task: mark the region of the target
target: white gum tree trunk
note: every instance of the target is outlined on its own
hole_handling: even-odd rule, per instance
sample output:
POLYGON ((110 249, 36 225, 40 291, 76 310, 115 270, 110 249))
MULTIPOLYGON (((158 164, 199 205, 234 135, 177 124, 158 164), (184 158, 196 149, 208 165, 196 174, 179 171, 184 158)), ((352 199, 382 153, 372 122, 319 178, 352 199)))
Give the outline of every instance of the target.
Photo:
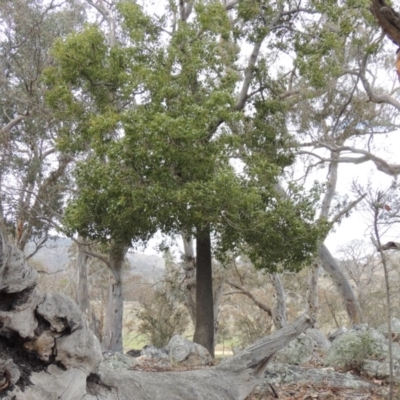
POLYGON ((111 251, 109 261, 111 272, 109 283, 104 326, 102 346, 102 351, 115 352, 123 352, 122 332, 123 318, 123 303, 124 305, 122 289, 122 267, 126 249, 118 246, 111 251))

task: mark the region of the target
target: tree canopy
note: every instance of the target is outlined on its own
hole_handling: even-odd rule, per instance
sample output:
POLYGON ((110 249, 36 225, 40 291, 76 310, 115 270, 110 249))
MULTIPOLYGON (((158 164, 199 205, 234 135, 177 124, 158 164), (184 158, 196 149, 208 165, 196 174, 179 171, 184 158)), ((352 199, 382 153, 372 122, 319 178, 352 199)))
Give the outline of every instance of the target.
POLYGON ((273 72, 262 60, 256 74, 250 65, 244 72, 239 62, 239 47, 243 41, 247 46, 264 38, 270 30, 249 3, 243 2, 237 11, 245 26, 240 31, 222 2, 195 2, 191 15, 174 21, 178 11, 172 4, 163 19, 147 14, 138 4, 121 1, 117 7, 120 24, 117 31, 117 44, 110 47, 107 35, 96 25, 87 25, 84 30, 57 42, 52 52, 57 64, 47 71, 47 82, 51 89, 47 99, 65 122, 65 129, 58 143, 62 150, 84 155, 76 170, 78 190, 67 211, 66 219, 70 227, 90 237, 106 240, 111 237, 129 243, 133 240, 148 238, 157 228, 167 233, 184 231, 192 233, 210 226, 221 252, 247 249, 259 266, 272 266, 286 261, 298 266, 312 255, 321 230, 315 226, 312 196, 302 198, 297 191, 297 203, 280 197, 274 186, 284 167, 292 163, 293 155, 284 147, 290 136, 286 129, 286 107, 274 92, 276 84, 269 75, 273 72), (236 171, 239 161, 242 172, 236 171), (248 93, 250 84, 254 94, 248 93))

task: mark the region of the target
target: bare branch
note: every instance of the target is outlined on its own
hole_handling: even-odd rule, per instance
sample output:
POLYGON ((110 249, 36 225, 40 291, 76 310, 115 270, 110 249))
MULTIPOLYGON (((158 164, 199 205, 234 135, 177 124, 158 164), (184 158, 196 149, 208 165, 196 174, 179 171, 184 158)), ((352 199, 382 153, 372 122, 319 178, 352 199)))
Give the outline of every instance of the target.
POLYGON ((296 153, 299 154, 310 155, 317 158, 323 162, 330 162, 335 161, 338 163, 347 163, 360 164, 365 162, 372 161, 375 165, 378 170, 388 175, 392 176, 396 176, 400 174, 400 164, 390 164, 386 161, 379 157, 373 154, 368 151, 362 149, 358 149, 350 146, 341 146, 341 147, 325 143, 320 142, 316 147, 324 147, 328 149, 333 153, 339 153, 345 151, 351 152, 357 154, 362 154, 362 157, 339 157, 335 160, 333 157, 329 158, 324 157, 317 154, 311 151, 302 150, 296 153))
POLYGON ((341 210, 332 218, 331 222, 334 223, 338 221, 341 217, 347 213, 359 203, 366 197, 366 194, 364 194, 352 202, 341 210))
POLYGON ((314 10, 303 8, 297 7, 295 8, 281 13, 282 16, 292 15, 301 12, 309 14, 319 14, 320 12, 316 10, 314 10))
POLYGON ((400 164, 390 164, 381 158, 374 155, 368 151, 348 146, 336 147, 326 144, 322 144, 320 145, 330 149, 335 152, 348 151, 358 154, 362 154, 364 157, 356 159, 344 158, 338 160, 341 162, 349 162, 358 163, 368 161, 372 161, 376 166, 379 171, 383 172, 388 175, 392 176, 396 176, 400 174, 400 164))
MULTIPOLYGON (((254 69, 260 52, 261 46, 266 36, 261 37, 254 45, 252 52, 249 58, 247 66, 245 71, 245 75, 244 79, 235 107, 236 110, 241 110, 246 105, 247 95, 253 76, 254 69)), ((272 29, 276 27, 281 18, 283 14, 283 10, 281 9, 269 25, 269 28, 272 29)))
POLYGON ((385 94, 379 95, 374 92, 371 86, 366 77, 366 67, 368 58, 368 54, 366 54, 362 62, 360 72, 348 71, 348 73, 359 77, 368 96, 370 100, 375 103, 381 104, 383 103, 391 105, 400 111, 400 102, 395 99, 389 95, 385 94))
POLYGON ((246 68, 244 80, 235 107, 236 110, 242 110, 245 105, 247 98, 247 94, 252 80, 254 69, 260 50, 262 43, 264 38, 257 42, 254 46, 251 54, 249 58, 248 64, 246 68))
POLYGON ((273 313, 271 308, 267 305, 259 301, 247 290, 243 287, 231 282, 227 281, 226 283, 232 287, 240 291, 236 292, 246 296, 252 300, 259 308, 266 312, 271 318, 273 317, 273 313))
POLYGON ((23 114, 24 115, 19 115, 7 123, 4 127, 0 129, 0 132, 3 134, 8 134, 11 130, 12 128, 16 126, 22 121, 26 118, 27 115, 23 114))
POLYGON ((338 175, 338 167, 337 156, 333 155, 333 159, 329 166, 329 175, 328 180, 327 187, 322 203, 319 218, 328 218, 330 207, 336 190, 338 175))
POLYGON ((49 232, 45 231, 45 234, 43 238, 37 243, 35 243, 35 250, 27 256, 26 257, 27 261, 28 260, 34 256, 44 245, 48 239, 48 233, 49 232))
POLYGON ((96 9, 107 22, 109 27, 109 41, 110 47, 114 47, 117 45, 116 36, 116 30, 114 17, 113 17, 111 9, 107 8, 104 4, 103 0, 98 0, 95 2, 92 0, 86 0, 88 4, 89 4, 96 9))
MULTIPOLYGON (((115 272, 116 271, 112 268, 111 264, 107 258, 103 255, 102 254, 90 251, 84 248, 83 249, 82 251, 89 256, 96 258, 103 262, 112 272, 114 277, 117 281, 118 283, 119 279, 118 274, 114 274, 115 272)), ((83 245, 81 242, 80 244, 83 246, 83 245)))

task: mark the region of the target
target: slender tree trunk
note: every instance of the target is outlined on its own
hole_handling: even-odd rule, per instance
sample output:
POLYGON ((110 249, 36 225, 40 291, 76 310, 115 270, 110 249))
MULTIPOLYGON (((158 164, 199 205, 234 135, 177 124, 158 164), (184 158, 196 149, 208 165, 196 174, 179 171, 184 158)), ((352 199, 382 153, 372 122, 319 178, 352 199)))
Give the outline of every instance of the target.
POLYGON ((186 304, 193 323, 195 326, 196 320, 196 261, 194 252, 193 237, 183 233, 182 237, 184 248, 184 268, 186 287, 186 304))
POLYGON ((79 307, 81 311, 86 317, 88 321, 89 326, 98 338, 101 341, 101 335, 99 329, 99 325, 96 319, 93 311, 91 306, 89 293, 88 272, 88 265, 89 257, 85 251, 85 247, 87 246, 87 240, 79 235, 78 240, 79 243, 78 247, 77 266, 78 274, 77 297, 77 302, 79 307))
POLYGON ((389 362, 389 389, 388 400, 393 400, 394 369, 393 360, 393 349, 392 322, 391 290, 390 281, 389 270, 386 257, 383 251, 379 230, 379 215, 381 212, 381 208, 377 205, 382 202, 380 196, 378 195, 377 201, 373 203, 374 205, 373 211, 374 213, 374 231, 376 243, 377 247, 381 260, 384 272, 385 282, 387 309, 387 318, 388 340, 389 362))
POLYGON ((274 286, 277 298, 276 299, 276 305, 274 313, 272 315, 275 327, 279 330, 287 325, 286 304, 286 297, 282 282, 278 273, 273 273, 275 274, 271 274, 271 280, 274 286))
POLYGON ((196 277, 196 318, 195 331, 193 341, 205 347, 214 358, 214 312, 212 274, 211 241, 210 227, 198 231, 196 237, 197 247, 196 245, 197 254, 196 277))
POLYGON ((318 308, 319 307, 318 300, 318 286, 319 270, 319 266, 316 262, 310 271, 309 270, 307 285, 307 297, 306 314, 315 320, 317 320, 318 308))
POLYGON ((223 289, 225 281, 226 280, 223 278, 218 279, 214 286, 213 295, 213 300, 214 304, 213 308, 214 318, 214 349, 217 343, 217 338, 219 326, 219 317, 220 313, 219 310, 221 302, 223 295, 223 289))
MULTIPOLYGON (((336 261, 330 253, 327 247, 322 243, 319 247, 319 255, 322 265, 325 270, 331 277, 343 301, 350 320, 351 324, 357 324, 362 322, 362 314, 358 299, 351 286, 346 276, 336 261)), ((338 154, 332 152, 331 156, 334 161, 331 162, 329 166, 329 175, 327 184, 327 188, 322 203, 319 219, 324 219, 328 220, 333 198, 336 190, 338 177, 338 161, 337 163, 338 154)), ((309 287, 310 291, 310 295, 314 295, 313 304, 310 305, 316 308, 312 311, 316 314, 318 305, 317 292, 317 285, 318 281, 317 276, 314 276, 310 282, 310 284, 314 284, 314 288, 309 287)))
POLYGON ((83 237, 79 236, 78 239, 79 243, 78 248, 77 264, 78 276, 77 299, 77 302, 82 313, 85 314, 90 322, 91 308, 89 297, 88 279, 87 272, 87 264, 89 257, 85 252, 86 241, 83 237))
POLYGON ((338 264, 325 245, 321 244, 319 248, 319 255, 322 265, 325 270, 331 277, 343 300, 347 312, 351 322, 351 324, 359 324, 363 321, 361 309, 357 298, 347 278, 338 264))
MULTIPOLYGON (((359 302, 347 278, 331 254, 326 246, 322 243, 319 247, 319 255, 322 265, 325 270, 331 277, 342 298, 351 323, 354 324, 361 323, 363 319, 359 302)), ((324 219, 328 220, 332 200, 336 189, 338 169, 338 162, 335 161, 330 164, 329 173, 328 186, 323 200, 319 219, 324 219)), ((276 188, 282 196, 287 197, 285 190, 279 184, 276 188)), ((312 282, 316 286, 312 289, 316 294, 317 288, 317 279, 312 282)), ((338 158, 337 154, 331 153, 332 159, 338 158)), ((353 204, 357 204, 358 201, 353 204)))
POLYGON ((104 325, 104 331, 102 345, 102 350, 109 352, 123 352, 122 332, 123 316, 123 305, 122 282, 122 267, 126 249, 120 246, 115 246, 110 253, 110 265, 112 272, 109 282, 108 294, 106 308, 106 313, 104 325))

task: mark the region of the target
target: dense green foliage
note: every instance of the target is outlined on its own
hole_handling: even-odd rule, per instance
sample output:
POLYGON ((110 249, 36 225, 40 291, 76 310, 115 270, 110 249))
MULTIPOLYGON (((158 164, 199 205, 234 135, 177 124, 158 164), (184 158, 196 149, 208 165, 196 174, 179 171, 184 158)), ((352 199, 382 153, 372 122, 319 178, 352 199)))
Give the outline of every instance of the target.
MULTIPOLYGON (((77 194, 69 205, 66 214, 66 224, 84 235, 99 240, 112 239, 126 243, 149 238, 158 228, 167 233, 185 231, 192 232, 210 225, 220 256, 229 251, 246 251, 258 266, 272 268, 283 261, 296 268, 312 256, 321 229, 313 224, 315 195, 303 198, 297 193, 298 201, 281 198, 274 189, 278 177, 294 158, 284 145, 290 137, 286 129, 285 106, 271 89, 267 100, 265 94, 252 96, 242 105, 238 106, 236 88, 243 81, 239 69, 239 38, 253 41, 267 33, 249 5, 241 4, 239 9, 250 28, 239 33, 233 28, 224 7, 218 2, 196 2, 194 16, 190 21, 180 21, 170 38, 164 32, 169 27, 164 21, 148 15, 136 4, 122 1, 117 8, 121 19, 119 46, 108 47, 107 38, 97 26, 89 25, 82 31, 57 42, 52 52, 57 64, 47 71, 48 101, 64 122, 64 129, 59 141, 59 147, 62 151, 85 155, 76 170, 77 194), (232 162, 235 158, 241 160, 242 173, 236 172, 232 162)), ((258 80, 272 83, 265 64, 265 72, 260 71, 258 80)), ((257 85, 257 75, 251 79, 257 85)))

